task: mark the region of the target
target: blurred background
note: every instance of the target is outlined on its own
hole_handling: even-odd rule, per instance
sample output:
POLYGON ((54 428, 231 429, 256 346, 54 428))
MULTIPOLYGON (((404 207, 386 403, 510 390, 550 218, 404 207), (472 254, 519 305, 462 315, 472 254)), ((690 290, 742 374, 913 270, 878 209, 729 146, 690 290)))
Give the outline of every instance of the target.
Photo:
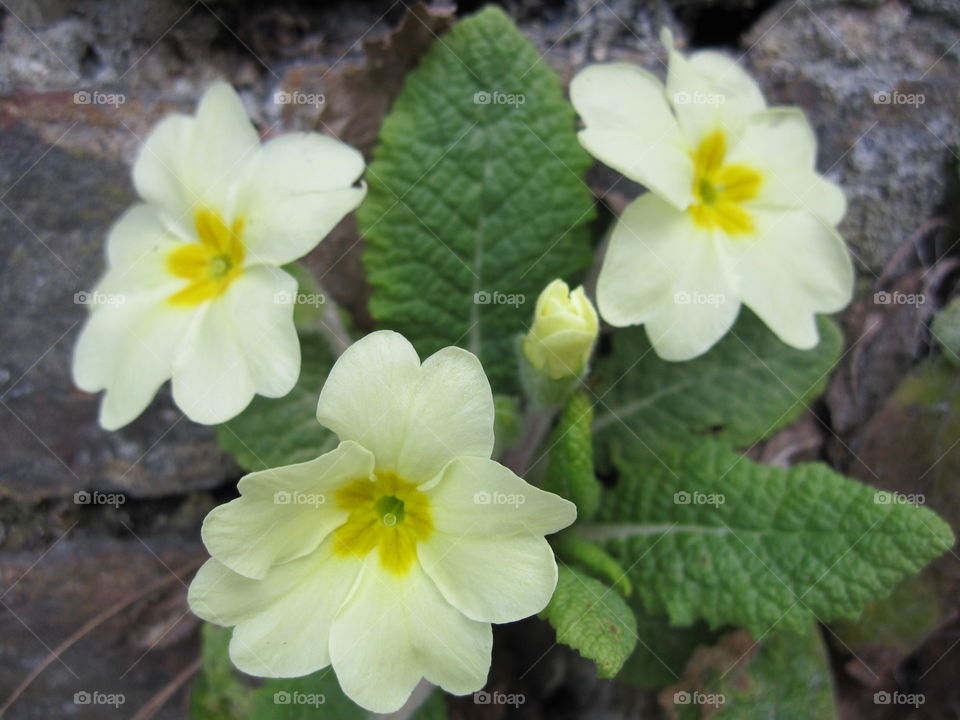
MULTIPOLYGON (((410 2, 201 0, 0 0, 0 473, 0 702, 19 693, 4 718, 186 717, 186 697, 199 657, 198 622, 187 610, 184 587, 205 555, 198 528, 208 509, 232 496, 240 470, 218 449, 214 431, 185 421, 164 390, 143 416, 118 433, 105 432, 96 423, 98 399, 72 387, 70 355, 86 311, 84 300, 104 268, 103 241, 110 224, 135 199, 128 169, 151 126, 171 111, 191 112, 204 87, 219 78, 234 83, 263 135, 310 128, 336 135, 370 155, 383 116, 408 71, 438 34, 482 3, 424 7, 410 2), (83 704, 74 694, 94 691, 123 695, 119 708, 83 704)), ((927 504, 960 528, 960 370, 955 367, 960 325, 949 306, 960 268, 957 153, 960 142, 960 4, 955 0, 511 0, 503 5, 565 82, 588 62, 623 59, 664 75, 659 28, 670 26, 682 48, 721 47, 741 59, 774 104, 798 105, 808 113, 820 139, 818 168, 846 189, 850 209, 840 228, 857 260, 857 299, 842 315, 847 350, 826 394, 810 413, 754 451, 760 460, 783 465, 816 458, 877 487, 922 496, 927 504)), ((827 632, 842 718, 960 718, 958 557, 949 553, 855 623, 837 624, 827 632), (876 704, 874 693, 895 688, 925 695, 919 709, 876 704)), ((454 717, 658 717, 656 695, 595 678, 588 664, 553 644, 549 628, 500 630, 490 687, 505 679, 528 699, 520 709, 452 701, 454 717), (549 649, 544 661, 518 681, 523 669, 549 649)), ((370 328, 360 258, 363 245, 351 216, 306 260, 360 329, 370 328)), ((616 181, 611 171, 594 168, 589 179, 602 204, 595 237, 640 189, 616 181)))

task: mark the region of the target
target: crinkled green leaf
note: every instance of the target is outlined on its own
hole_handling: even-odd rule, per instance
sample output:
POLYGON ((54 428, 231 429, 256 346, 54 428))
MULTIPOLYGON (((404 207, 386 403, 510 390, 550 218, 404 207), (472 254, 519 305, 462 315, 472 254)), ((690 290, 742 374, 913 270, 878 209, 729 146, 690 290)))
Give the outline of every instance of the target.
POLYGON ((620 595, 607 585, 572 568, 561 566, 556 590, 550 602, 541 614, 556 630, 557 640, 575 649, 584 657, 595 661, 599 677, 614 677, 633 650, 636 642, 636 622, 630 609, 620 595))
POLYGON ((726 635, 717 646, 699 648, 685 670, 683 681, 661 693, 661 702, 668 711, 668 716, 684 720, 698 720, 708 715, 715 720, 755 720, 759 718, 775 718, 779 720, 835 720, 837 712, 833 694, 832 677, 825 646, 817 624, 810 622, 799 633, 772 632, 757 643, 743 630, 726 635))
POLYGON ((547 442, 549 450, 549 461, 544 482, 544 488, 570 500, 577 505, 578 517, 582 520, 591 518, 599 505, 602 488, 594 473, 592 434, 591 428, 594 415, 592 403, 585 393, 576 393, 568 400, 547 442))
POLYGON ((822 621, 858 616, 864 604, 880 597, 953 545, 954 537, 948 525, 929 509, 897 501, 892 495, 843 477, 821 464, 803 464, 788 470, 759 465, 730 449, 721 441, 705 439, 696 447, 677 447, 653 457, 642 451, 614 458, 621 474, 615 491, 606 493, 595 522, 578 528, 588 538, 602 543, 629 570, 634 589, 648 613, 668 614, 674 624, 687 625, 702 617, 713 627, 742 624, 759 636, 774 625, 801 630, 814 616, 822 621))
POLYGON ((302 364, 300 377, 292 391, 282 398, 273 399, 257 396, 240 415, 217 427, 218 441, 222 449, 233 454, 239 464, 250 472, 310 460, 334 448, 338 442, 336 436, 317 422, 316 409, 320 391, 335 360, 326 339, 318 333, 303 333, 301 337, 302 364))
POLYGON ((626 572, 622 565, 600 546, 583 538, 574 530, 555 535, 552 543, 557 556, 566 562, 577 566, 587 573, 607 582, 625 597, 629 597, 633 591, 626 572))
POLYGON ((460 344, 479 356, 497 393, 516 391, 514 336, 526 329, 539 290, 556 277, 570 278, 584 269, 591 259, 585 224, 593 216, 592 196, 582 180, 591 160, 576 141, 573 109, 563 96, 559 79, 501 9, 490 7, 462 21, 436 42, 411 74, 382 127, 379 142, 367 173, 369 193, 357 216, 367 246, 363 260, 373 289, 369 308, 380 325, 404 333, 424 356, 448 345, 460 344))
POLYGON ((790 422, 809 402, 823 391, 829 374, 840 353, 843 338, 832 320, 822 316, 818 322, 821 338, 819 345, 810 351, 795 350, 778 340, 755 315, 744 309, 731 331, 708 353, 690 362, 678 363, 661 360, 652 349, 641 326, 613 334, 613 353, 597 364, 598 395, 602 401, 596 409, 595 434, 604 445, 638 445, 654 451, 668 444, 696 442, 703 434, 724 437, 737 447, 749 446, 790 422))

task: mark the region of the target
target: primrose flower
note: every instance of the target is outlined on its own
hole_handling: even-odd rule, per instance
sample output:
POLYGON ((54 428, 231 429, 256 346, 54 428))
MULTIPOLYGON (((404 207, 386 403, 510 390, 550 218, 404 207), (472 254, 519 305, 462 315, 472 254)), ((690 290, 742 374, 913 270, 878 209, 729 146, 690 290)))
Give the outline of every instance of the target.
POLYGON ((630 204, 614 227, 598 282, 597 302, 604 319, 616 326, 644 324, 653 347, 666 360, 687 360, 703 353, 727 332, 744 303, 785 343, 804 349, 818 344, 815 314, 838 311, 850 301, 854 276, 848 252, 835 228, 845 213, 845 198, 838 187, 815 172, 816 138, 803 112, 793 108, 768 108, 757 85, 735 62, 716 52, 697 52, 688 58, 675 51, 669 32, 663 33, 670 55, 666 86, 639 67, 627 64, 594 65, 583 70, 571 81, 571 100, 586 125, 578 137, 590 154, 651 190, 630 204))
POLYGON ((164 119, 149 136, 133 169, 134 184, 143 202, 132 207, 113 225, 107 240, 107 270, 92 296, 117 300, 94 305, 74 351, 73 372, 76 385, 89 392, 107 390, 100 408, 100 423, 109 430, 125 425, 142 412, 161 385, 172 377, 174 401, 194 421, 211 424, 225 421, 240 412, 256 394, 279 398, 294 386, 300 370, 299 342, 293 324, 293 301, 298 283, 279 267, 307 254, 365 195, 364 185, 354 186, 365 166, 359 152, 329 137, 311 133, 289 133, 262 144, 232 87, 219 83, 204 94, 195 117, 177 115, 164 119))
POLYGON ((532 367, 554 380, 581 374, 589 361, 599 330, 599 323, 596 311, 581 286, 571 292, 568 286, 563 280, 558 279, 551 282, 541 293, 537 300, 532 327, 522 340, 523 353, 532 367))
POLYGON ((241 497, 214 510, 203 523, 203 539, 212 556, 190 584, 189 605, 202 619, 234 628, 229 650, 233 663, 247 674, 271 677, 299 677, 331 665, 348 697, 374 712, 392 712, 401 706, 422 677, 454 694, 467 694, 483 687, 489 667, 492 639, 491 624, 518 620, 543 610, 555 590, 558 566, 545 536, 571 524, 577 513, 572 503, 530 485, 490 457, 493 446, 494 405, 491 390, 477 357, 459 348, 444 348, 422 363, 409 341, 392 331, 376 331, 355 343, 337 360, 319 396, 318 419, 342 440, 336 449, 312 461, 246 475, 239 483, 241 497))

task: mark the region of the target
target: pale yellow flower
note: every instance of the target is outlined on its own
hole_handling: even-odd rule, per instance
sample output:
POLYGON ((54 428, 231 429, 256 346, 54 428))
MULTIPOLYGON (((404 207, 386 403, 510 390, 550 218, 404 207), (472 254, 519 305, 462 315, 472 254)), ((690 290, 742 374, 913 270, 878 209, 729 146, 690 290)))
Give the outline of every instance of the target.
POLYGON ((717 52, 697 52, 686 58, 674 49, 669 32, 663 35, 670 56, 666 85, 640 67, 620 63, 586 67, 571 83, 571 100, 586 125, 578 137, 592 155, 650 189, 627 207, 613 229, 598 282, 597 301, 602 317, 615 326, 644 324, 651 343, 661 358, 686 361, 706 351, 729 330, 743 303, 756 313, 784 342, 799 348, 811 348, 819 342, 815 314, 839 311, 850 301, 854 277, 849 255, 835 228, 846 211, 842 190, 816 172, 816 138, 803 112, 793 108, 768 108, 756 83, 732 60, 717 52))
POLYGON ((115 300, 95 305, 75 347, 73 370, 76 385, 89 392, 106 391, 100 410, 100 424, 111 430, 126 424, 141 413, 164 382, 172 378, 174 400, 190 419, 207 424, 223 422, 243 410, 256 393, 275 398, 289 393, 300 373, 300 351, 292 316, 297 282, 280 267, 311 251, 345 214, 360 205, 366 187, 356 184, 365 167, 361 153, 333 139, 316 133, 290 133, 262 144, 233 88, 221 82, 205 92, 195 117, 176 115, 164 119, 149 136, 132 171, 136 188, 144 202, 131 207, 114 225, 107 240, 107 271, 91 296, 115 300))
POLYGON ((211 512, 203 525, 203 539, 213 558, 203 566, 190 587, 189 606, 204 620, 234 628, 228 652, 240 670, 256 676, 287 677, 306 675, 331 664, 345 693, 357 703, 378 713, 398 710, 422 677, 456 695, 474 692, 484 685, 490 663, 491 623, 512 622, 541 611, 550 600, 557 581, 557 565, 545 536, 571 524, 577 513, 572 503, 532 486, 492 459, 494 407, 491 389, 477 357, 459 348, 445 348, 421 363, 411 344, 395 332, 378 331, 353 344, 336 363, 321 392, 317 419, 338 434, 341 444, 333 451, 306 463, 251 474, 240 480, 240 498, 211 512))

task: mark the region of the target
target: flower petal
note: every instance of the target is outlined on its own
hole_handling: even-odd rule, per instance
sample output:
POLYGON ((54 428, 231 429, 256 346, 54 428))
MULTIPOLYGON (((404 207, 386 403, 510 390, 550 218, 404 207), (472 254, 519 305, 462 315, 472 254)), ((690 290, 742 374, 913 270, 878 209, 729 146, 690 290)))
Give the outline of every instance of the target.
POLYGON ((247 674, 263 677, 296 677, 309 674, 330 664, 329 641, 333 619, 350 594, 361 568, 355 561, 341 559, 333 555, 329 541, 309 555, 274 568, 261 580, 250 579, 235 573, 215 559, 208 561, 197 574, 190 587, 188 598, 191 609, 201 618, 220 625, 235 626, 229 648, 230 658, 236 667, 247 674))
POLYGON ((379 331, 370 334, 355 343, 338 359, 321 392, 317 415, 320 422, 337 433, 341 440, 351 439, 370 449, 376 459, 378 470, 393 471, 411 482, 428 482, 453 458, 466 455, 488 457, 492 451, 494 410, 491 390, 478 358, 459 348, 444 348, 421 364, 413 346, 399 334, 389 331, 379 331))
MULTIPOLYGON (((72 369, 75 385, 88 392, 106 391, 100 409, 99 421, 105 429, 114 430, 127 424, 143 412, 161 385, 171 377, 173 362, 180 338, 187 332, 194 319, 191 313, 169 307, 163 301, 164 290, 133 295, 116 294, 116 301, 95 307, 81 333, 74 349, 72 369)), ((102 283, 95 292, 109 298, 114 295, 106 291, 109 283, 102 283)))
POLYGON ((106 243, 108 260, 109 292, 117 292, 121 290, 140 291, 162 284, 169 285, 172 293, 177 281, 171 278, 166 270, 167 255, 181 245, 183 241, 165 223, 158 209, 154 206, 140 203, 132 206, 116 221, 109 231, 106 243))
POLYGON ((256 393, 271 397, 281 397, 291 390, 299 374, 300 350, 292 315, 292 299, 297 287, 296 280, 278 268, 262 266, 248 269, 233 281, 224 296, 209 302, 202 312, 201 320, 192 327, 175 359, 173 377, 174 398, 180 408, 195 422, 210 424, 224 422, 242 411, 256 393))
POLYGON ((449 602, 471 619, 495 623, 513 622, 538 613, 546 606, 553 594, 557 581, 557 565, 550 544, 540 535, 517 535, 510 537, 489 537, 461 536, 443 532, 418 545, 418 555, 425 570, 449 602))
POLYGON ((835 227, 846 212, 846 202, 841 189, 815 172, 816 138, 807 118, 801 110, 793 108, 773 108, 751 116, 729 153, 727 162, 734 164, 740 163, 760 169, 763 178, 759 196, 749 204, 770 208, 805 208, 835 227))
POLYGON ((346 520, 348 512, 337 508, 332 498, 337 489, 348 482, 373 475, 374 460, 372 454, 357 444, 349 441, 340 444, 336 449, 308 462, 248 474, 239 481, 241 497, 214 509, 204 520, 202 531, 203 541, 211 555, 235 572, 251 578, 263 578, 271 567, 303 556, 315 550, 328 535, 346 520))
POLYGON ((722 245, 711 233, 698 227, 686 212, 679 211, 653 194, 646 194, 631 203, 614 226, 598 281, 597 294, 599 311, 608 322, 616 326, 646 324, 648 337, 660 357, 670 360, 686 360, 703 353, 725 334, 735 319, 739 306, 732 284, 722 245))
POLYGON ((477 457, 462 457, 449 462, 436 482, 424 489, 430 498, 436 531, 458 537, 507 537, 515 535, 543 535, 555 532, 571 524, 576 518, 576 506, 557 495, 536 488, 496 461, 477 457))
POLYGON ((819 340, 814 314, 839 311, 850 301, 853 289, 853 270, 851 260, 841 237, 824 221, 806 210, 799 209, 786 211, 767 211, 753 212, 758 231, 756 239, 738 239, 729 242, 730 253, 735 256, 736 273, 741 278, 738 291, 742 301, 762 319, 782 341, 800 349, 813 348, 819 340))
POLYGON ((217 83, 206 92, 201 100, 195 118, 177 115, 164 119, 154 130, 146 141, 134 167, 134 180, 138 193, 147 201, 158 205, 170 214, 171 218, 192 227, 192 215, 195 210, 207 205, 228 213, 233 203, 233 191, 237 175, 259 146, 259 137, 249 120, 241 101, 231 86, 225 83, 217 83))
POLYGON ((238 199, 238 214, 244 218, 244 240, 248 253, 248 262, 261 262, 279 265, 289 263, 311 251, 346 214, 358 207, 366 192, 365 185, 354 186, 364 171, 364 161, 360 152, 332 138, 316 133, 290 133, 268 141, 249 165, 242 181, 238 199))
POLYGON ((701 51, 686 57, 675 49, 671 34, 665 30, 661 37, 669 55, 666 91, 689 145, 696 147, 704 136, 720 127, 735 135, 750 115, 763 110, 766 104, 759 86, 737 62, 722 53, 711 51, 701 51))
POLYGON ((417 563, 403 578, 381 570, 374 553, 366 561, 355 591, 335 619, 330 636, 330 654, 333 666, 344 692, 355 702, 374 712, 393 712, 402 706, 421 677, 454 694, 466 694, 480 689, 485 683, 491 659, 492 632, 489 624, 470 620, 447 602, 417 563))
POLYGON ((587 127, 578 134, 579 141, 591 155, 630 178, 646 186, 680 208, 685 208, 692 200, 693 166, 685 139, 665 97, 663 84, 640 67, 624 63, 591 65, 574 76, 570 88, 570 100, 587 127))

